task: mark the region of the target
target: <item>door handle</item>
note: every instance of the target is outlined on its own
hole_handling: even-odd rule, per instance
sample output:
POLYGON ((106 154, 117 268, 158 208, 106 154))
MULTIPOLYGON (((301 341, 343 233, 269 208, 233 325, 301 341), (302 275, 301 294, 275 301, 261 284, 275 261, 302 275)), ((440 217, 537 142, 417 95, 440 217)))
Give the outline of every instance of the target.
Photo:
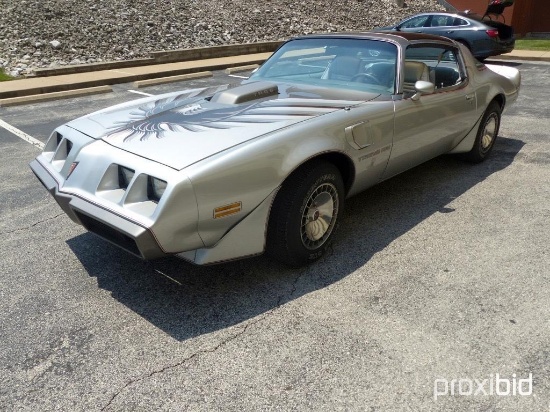
POLYGON ((445 32, 448 34, 454 33, 454 31, 452 30, 450 31, 445 32))
POLYGON ((475 95, 475 93, 471 93, 473 94, 468 94, 464 97, 466 97, 466 100, 470 100, 474 99, 475 95))

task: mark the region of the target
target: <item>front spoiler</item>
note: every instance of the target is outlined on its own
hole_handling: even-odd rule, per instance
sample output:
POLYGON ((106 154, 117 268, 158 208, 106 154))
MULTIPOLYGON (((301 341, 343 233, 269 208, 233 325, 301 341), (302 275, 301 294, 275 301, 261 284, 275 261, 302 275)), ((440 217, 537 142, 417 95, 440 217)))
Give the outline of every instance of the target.
POLYGON ((162 249, 156 240, 154 235, 149 229, 79 197, 61 191, 59 183, 36 158, 29 165, 34 174, 53 197, 65 213, 75 222, 83 226, 89 231, 139 257, 145 259, 153 259, 168 255, 162 249))

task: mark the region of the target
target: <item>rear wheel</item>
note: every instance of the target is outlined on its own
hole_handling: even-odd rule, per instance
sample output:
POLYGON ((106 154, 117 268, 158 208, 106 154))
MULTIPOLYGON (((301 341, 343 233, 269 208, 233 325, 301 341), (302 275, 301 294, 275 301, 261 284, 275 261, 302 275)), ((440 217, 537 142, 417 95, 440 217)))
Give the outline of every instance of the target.
POLYGON ((472 150, 464 155, 465 159, 473 163, 479 163, 486 159, 493 147, 497 137, 499 129, 501 116, 501 108, 497 102, 493 101, 489 105, 482 118, 472 150))
POLYGON ((292 174, 284 183, 276 197, 271 213, 268 227, 267 252, 271 257, 280 262, 294 267, 301 266, 318 259, 326 252, 336 230, 343 207, 345 190, 341 175, 338 169, 330 163, 323 161, 314 161, 303 166, 292 174))

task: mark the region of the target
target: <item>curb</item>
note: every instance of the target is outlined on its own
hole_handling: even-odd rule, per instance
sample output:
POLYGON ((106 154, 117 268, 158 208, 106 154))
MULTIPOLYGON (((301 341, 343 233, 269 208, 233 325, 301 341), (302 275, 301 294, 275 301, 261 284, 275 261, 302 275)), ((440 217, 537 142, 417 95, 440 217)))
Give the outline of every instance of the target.
POLYGON ((272 52, 256 54, 229 56, 224 57, 173 63, 162 63, 157 67, 148 65, 133 67, 127 70, 107 70, 43 77, 35 77, 5 82, 6 88, 0 92, 0 99, 14 98, 25 96, 38 95, 46 93, 59 92, 92 87, 134 82, 183 75, 190 75, 198 72, 222 70, 233 67, 243 66, 245 64, 262 64, 272 52))
POLYGON ((145 58, 121 61, 103 62, 87 64, 66 66, 64 67, 39 69, 34 70, 34 76, 28 77, 44 77, 91 72, 95 71, 110 70, 142 66, 199 60, 224 57, 272 52, 276 50, 283 42, 281 41, 265 42, 217 46, 198 48, 178 49, 180 50, 150 52, 150 58, 145 58))
POLYGON ((508 55, 501 55, 497 56, 492 56, 486 59, 488 60, 492 60, 513 61, 537 61, 550 62, 550 58, 548 57, 530 56, 522 56, 514 55, 516 56, 511 55, 507 56, 508 55))
POLYGON ((165 77, 152 79, 137 81, 133 82, 133 86, 136 88, 145 87, 149 86, 162 84, 179 81, 186 80, 201 78, 212 77, 213 73, 210 71, 203 71, 199 72, 174 76, 165 77))
POLYGON ((46 93, 35 95, 17 97, 2 99, 0 99, 0 107, 6 107, 26 104, 54 100, 64 98, 98 94, 112 92, 112 88, 109 86, 99 86, 97 87, 83 88, 74 90, 46 93))

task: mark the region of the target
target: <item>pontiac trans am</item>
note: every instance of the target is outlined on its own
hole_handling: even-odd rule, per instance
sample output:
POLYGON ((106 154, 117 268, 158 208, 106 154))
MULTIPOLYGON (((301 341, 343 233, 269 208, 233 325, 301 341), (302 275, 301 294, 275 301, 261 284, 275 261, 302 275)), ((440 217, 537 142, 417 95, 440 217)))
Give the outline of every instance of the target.
POLYGON ((517 99, 520 86, 520 72, 513 67, 485 65, 476 60, 465 46, 447 38, 420 33, 350 33, 301 36, 287 41, 256 71, 240 85, 191 93, 176 92, 125 103, 87 115, 55 129, 42 152, 29 166, 70 218, 108 241, 146 260, 173 254, 199 265, 214 263, 265 253, 290 266, 304 265, 322 256, 332 239, 343 213, 346 198, 423 162, 446 153, 455 153, 473 163, 487 159, 498 135, 502 112, 517 99))

